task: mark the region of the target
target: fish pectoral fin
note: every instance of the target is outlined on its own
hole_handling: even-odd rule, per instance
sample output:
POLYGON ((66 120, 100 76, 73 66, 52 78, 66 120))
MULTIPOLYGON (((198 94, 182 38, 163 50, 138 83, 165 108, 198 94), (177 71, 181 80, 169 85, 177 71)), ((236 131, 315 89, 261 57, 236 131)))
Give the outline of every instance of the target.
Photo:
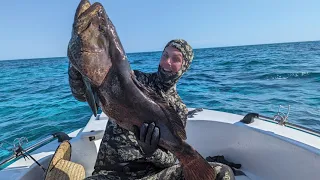
POLYGON ((95 92, 93 91, 90 83, 86 78, 83 78, 83 81, 85 85, 86 89, 85 95, 87 103, 88 103, 95 117, 97 116, 98 108, 95 92))
POLYGON ((182 120, 175 110, 171 104, 166 101, 163 97, 159 95, 155 92, 146 88, 145 86, 136 79, 134 74, 135 73, 131 72, 131 77, 134 83, 142 92, 142 93, 146 95, 150 98, 156 103, 157 103, 164 113, 168 120, 168 121, 171 125, 173 132, 179 137, 183 140, 186 140, 186 133, 185 128, 183 124, 182 120))
POLYGON ((185 128, 183 124, 182 120, 178 114, 174 109, 173 106, 168 103, 158 103, 162 110, 165 114, 168 119, 174 133, 183 140, 187 140, 185 128))

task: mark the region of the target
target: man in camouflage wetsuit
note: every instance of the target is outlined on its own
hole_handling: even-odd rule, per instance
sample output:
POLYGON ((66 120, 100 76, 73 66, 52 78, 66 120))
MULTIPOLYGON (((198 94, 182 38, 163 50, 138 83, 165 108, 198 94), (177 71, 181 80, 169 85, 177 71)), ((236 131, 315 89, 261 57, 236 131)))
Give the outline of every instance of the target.
MULTIPOLYGON (((152 124, 145 124, 141 127, 135 133, 122 128, 113 121, 111 119, 107 124, 104 136, 101 143, 94 169, 93 176, 86 178, 89 179, 164 179, 183 179, 182 168, 176 163, 177 159, 172 153, 157 146, 159 139, 159 129, 152 124)), ((182 101, 176 90, 176 84, 181 77, 189 68, 194 56, 191 46, 185 41, 181 39, 177 39, 171 41, 165 46, 157 72, 153 73, 145 73, 135 70, 134 73, 138 81, 147 86, 163 97, 172 104, 186 126, 188 110, 186 106, 182 101)), ((72 93, 75 98, 81 101, 85 101, 84 86, 79 73, 71 65, 69 68, 69 81, 72 93)), ((234 179, 233 171, 228 166, 217 163, 211 163, 212 167, 217 173, 217 179, 234 179)))

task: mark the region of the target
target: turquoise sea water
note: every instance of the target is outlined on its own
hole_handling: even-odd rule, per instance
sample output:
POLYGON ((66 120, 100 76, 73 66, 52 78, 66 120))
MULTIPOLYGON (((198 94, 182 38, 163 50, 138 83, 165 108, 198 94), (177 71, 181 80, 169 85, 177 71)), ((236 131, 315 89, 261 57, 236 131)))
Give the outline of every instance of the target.
MULTIPOLYGON (((279 105, 291 105, 291 111, 289 117, 289 121, 320 131, 320 42, 301 42, 299 43, 291 43, 249 46, 217 48, 195 49, 195 57, 190 69, 182 78, 177 86, 178 92, 188 107, 199 107, 244 115, 249 112, 256 112, 268 116, 273 116, 276 112, 279 105)), ((68 58, 57 58, 0 61, 0 143, 4 140, 11 142, 18 137, 25 136, 32 142, 45 137, 49 134, 58 131, 70 132, 85 125, 91 115, 91 111, 87 104, 75 100, 72 96, 68 84, 67 72, 68 58)), ((161 52, 151 52, 147 53, 136 53, 128 55, 132 68, 148 72, 153 72, 157 70, 161 52)), ((8 152, 0 150, 0 160, 9 155, 8 152)))

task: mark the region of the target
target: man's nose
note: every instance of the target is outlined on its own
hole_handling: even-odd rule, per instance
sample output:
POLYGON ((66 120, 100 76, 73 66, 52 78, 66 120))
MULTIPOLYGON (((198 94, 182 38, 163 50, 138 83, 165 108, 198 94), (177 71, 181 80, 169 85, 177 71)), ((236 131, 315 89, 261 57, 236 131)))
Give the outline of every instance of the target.
POLYGON ((167 62, 171 67, 172 62, 170 57, 169 56, 166 60, 166 64, 167 62))

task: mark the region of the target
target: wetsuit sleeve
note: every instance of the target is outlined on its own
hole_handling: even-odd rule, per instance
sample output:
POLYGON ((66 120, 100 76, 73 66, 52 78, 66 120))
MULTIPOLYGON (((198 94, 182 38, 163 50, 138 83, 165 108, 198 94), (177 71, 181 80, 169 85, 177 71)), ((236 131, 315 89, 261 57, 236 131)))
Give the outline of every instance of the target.
POLYGON ((176 106, 176 110, 180 117, 184 126, 185 127, 186 127, 187 117, 188 111, 187 107, 183 102, 179 95, 177 94, 173 97, 175 97, 174 101, 176 106))
POLYGON ((85 94, 85 86, 81 76, 80 72, 78 72, 69 62, 68 70, 68 74, 69 84, 73 97, 79 101, 85 102, 86 101, 85 94))
POLYGON ((133 71, 135 75, 137 80, 144 85, 151 88, 154 88, 155 81, 156 75, 156 73, 146 73, 136 70, 133 71))
POLYGON ((147 157, 146 159, 150 162, 151 162, 155 165, 160 168, 166 168, 171 166, 174 165, 177 160, 177 158, 169 151, 164 150, 160 148, 158 148, 151 157, 147 157))
MULTIPOLYGON (((137 162, 142 165, 150 163, 154 164, 158 168, 166 168, 171 166, 175 164, 176 159, 171 152, 167 153, 158 148, 151 157, 144 157, 133 132, 127 130, 122 128, 118 125, 113 120, 109 120, 106 127, 105 133, 101 142, 95 165, 93 174, 98 174, 104 171, 112 172, 117 171, 121 171, 121 167, 123 163, 127 164, 136 164, 137 162)), ((141 168, 137 167, 142 175, 143 176, 152 173, 155 169, 150 171, 146 169, 143 165, 141 168)), ((130 173, 126 175, 134 177, 134 172, 131 176, 130 173)))

